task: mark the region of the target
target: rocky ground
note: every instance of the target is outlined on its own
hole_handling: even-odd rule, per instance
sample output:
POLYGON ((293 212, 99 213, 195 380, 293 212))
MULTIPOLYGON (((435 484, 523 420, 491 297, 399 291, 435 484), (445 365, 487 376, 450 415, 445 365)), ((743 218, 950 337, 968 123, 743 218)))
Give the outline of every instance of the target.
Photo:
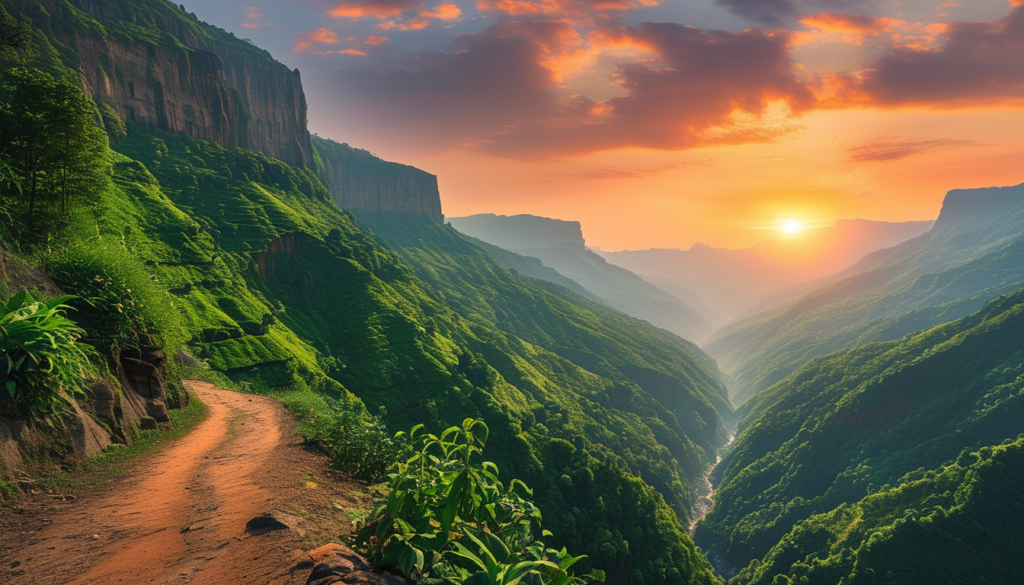
POLYGON ((85 489, 73 494, 39 494, 23 498, 13 507, 0 509, 0 582, 12 585, 42 583, 121 584, 142 583, 246 584, 336 583, 392 583, 394 578, 372 573, 355 553, 331 543, 351 530, 354 520, 369 507, 371 496, 366 487, 326 470, 327 457, 303 444, 294 431, 294 418, 271 398, 227 391, 199 381, 189 386, 209 407, 209 416, 185 436, 157 452, 141 456, 122 477, 102 487, 85 489))

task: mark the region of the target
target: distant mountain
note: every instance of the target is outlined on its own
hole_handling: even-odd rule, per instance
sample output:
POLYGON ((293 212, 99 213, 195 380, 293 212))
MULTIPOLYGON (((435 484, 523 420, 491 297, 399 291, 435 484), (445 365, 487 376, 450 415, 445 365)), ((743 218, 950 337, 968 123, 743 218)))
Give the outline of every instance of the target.
POLYGON ((816 574, 808 583, 1010 583, 1009 575, 1022 570, 1020 483, 1024 474, 1020 436, 1024 429, 1024 346, 1024 289, 990 302, 975 314, 893 341, 866 345, 813 360, 793 374, 751 399, 743 408, 744 417, 731 453, 723 461, 713 507, 696 532, 696 541, 728 574, 764 557, 733 584, 802 583, 799 563, 808 563, 816 574), (775 580, 775 575, 796 575, 791 582, 775 580), (896 576, 878 582, 870 578, 891 573, 896 576), (1003 454, 998 446, 1016 442, 1003 454), (841 581, 840 576, 852 574, 858 578, 841 581))
POLYGON ((706 317, 678 297, 655 286, 627 270, 611 264, 586 246, 580 223, 528 215, 506 216, 482 214, 448 220, 458 231, 503 249, 539 259, 547 266, 575 282, 606 305, 670 331, 688 340, 699 342, 711 335, 712 326, 706 317))
POLYGON ((733 400, 738 404, 780 380, 813 357, 873 341, 890 340, 977 311, 984 303, 1024 284, 1024 185, 1014 187, 951 191, 947 196, 940 217, 931 231, 896 247, 872 253, 847 271, 851 276, 814 292, 795 303, 744 319, 717 331, 705 348, 733 378, 733 400))
MULTIPOLYGON (((810 291, 804 283, 828 277, 845 269, 869 253, 904 242, 928 231, 935 222, 923 221, 892 223, 863 220, 840 220, 830 227, 807 229, 796 235, 767 240, 747 249, 729 250, 697 243, 688 250, 657 249, 600 253, 611 263, 626 268, 662 288, 680 292, 680 298, 685 300, 695 293, 726 321, 742 315, 754 307, 763 309, 796 299, 810 291)), ((813 288, 827 284, 819 282, 813 288)))

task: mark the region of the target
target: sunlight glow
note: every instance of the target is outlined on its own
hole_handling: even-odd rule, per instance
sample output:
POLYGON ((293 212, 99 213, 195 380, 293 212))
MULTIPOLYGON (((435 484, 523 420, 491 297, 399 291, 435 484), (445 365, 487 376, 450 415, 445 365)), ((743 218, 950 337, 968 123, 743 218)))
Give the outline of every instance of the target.
POLYGON ((795 234, 803 230, 805 226, 802 222, 795 220, 783 220, 780 225, 779 228, 783 233, 788 234, 795 234))

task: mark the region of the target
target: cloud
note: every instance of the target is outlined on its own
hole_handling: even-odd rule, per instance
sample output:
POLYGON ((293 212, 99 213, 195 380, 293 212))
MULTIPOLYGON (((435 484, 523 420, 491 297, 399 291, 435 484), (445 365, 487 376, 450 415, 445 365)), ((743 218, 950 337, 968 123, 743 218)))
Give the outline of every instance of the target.
POLYGON ((977 145, 972 141, 945 139, 922 140, 918 141, 883 138, 866 144, 854 147, 848 149, 849 160, 856 163, 875 162, 888 162, 902 159, 910 156, 947 148, 977 145))
POLYGON ((854 33, 878 35, 888 27, 889 19, 868 17, 854 14, 825 12, 806 16, 800 19, 800 24, 826 32, 854 33))
POLYGON ((467 146, 526 120, 546 117, 554 113, 556 80, 552 72, 539 63, 566 30, 571 30, 568 24, 555 22, 506 22, 491 25, 479 34, 456 35, 448 50, 408 54, 390 66, 358 67, 339 72, 326 89, 339 96, 353 125, 363 124, 369 130, 426 148, 437 149, 467 146))
POLYGON ((477 0, 477 9, 486 12, 501 12, 509 15, 524 16, 580 15, 590 13, 602 13, 616 11, 621 11, 643 7, 656 6, 660 4, 660 0, 477 0))
POLYGON ((300 32, 293 44, 293 52, 312 52, 316 54, 326 54, 331 51, 323 51, 322 45, 335 45, 339 43, 339 39, 338 34, 326 28, 322 27, 312 31, 300 32))
POLYGON ((855 103, 888 106, 924 105, 934 107, 947 108, 996 103, 1024 104, 1024 7, 1016 7, 1005 17, 994 21, 974 23, 951 23, 945 30, 946 41, 940 48, 928 49, 916 46, 898 47, 885 54, 863 71, 853 74, 842 74, 823 77, 823 91, 825 102, 840 105, 855 103))
POLYGON ((448 21, 456 21, 460 19, 462 15, 461 9, 455 3, 444 3, 436 5, 431 11, 424 10, 419 12, 420 17, 448 21))
POLYGON ((387 120, 393 131, 438 148, 475 148, 498 155, 525 158, 556 157, 624 147, 679 149, 708 144, 767 141, 794 130, 788 115, 810 109, 814 95, 795 78, 787 33, 750 30, 741 32, 711 31, 674 24, 652 23, 603 30, 589 36, 587 48, 571 24, 561 21, 506 21, 489 27, 479 33, 459 35, 448 51, 413 54, 391 68, 351 69, 337 78, 338 91, 345 93, 359 119, 387 120), (642 60, 619 64, 610 77, 620 95, 604 100, 565 93, 559 68, 580 51, 629 46, 647 51, 642 60))
POLYGON ((424 4, 423 0, 371 0, 363 3, 342 3, 327 11, 326 14, 333 17, 357 19, 372 17, 379 19, 398 16, 405 12, 416 8, 424 4))

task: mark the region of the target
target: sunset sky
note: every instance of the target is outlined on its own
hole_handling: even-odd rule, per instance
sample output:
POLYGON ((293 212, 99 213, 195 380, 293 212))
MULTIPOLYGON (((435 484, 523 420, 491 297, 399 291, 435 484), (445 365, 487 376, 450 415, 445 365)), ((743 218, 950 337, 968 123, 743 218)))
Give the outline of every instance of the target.
POLYGON ((897 221, 935 218, 947 189, 1024 183, 1024 1, 864 0, 364 0, 186 0, 185 7, 203 19, 251 40, 303 74, 312 132, 439 175, 445 215, 526 213, 582 221, 588 242, 605 250, 688 247, 696 241, 735 249, 775 235, 785 219, 819 226, 844 217, 897 221))

